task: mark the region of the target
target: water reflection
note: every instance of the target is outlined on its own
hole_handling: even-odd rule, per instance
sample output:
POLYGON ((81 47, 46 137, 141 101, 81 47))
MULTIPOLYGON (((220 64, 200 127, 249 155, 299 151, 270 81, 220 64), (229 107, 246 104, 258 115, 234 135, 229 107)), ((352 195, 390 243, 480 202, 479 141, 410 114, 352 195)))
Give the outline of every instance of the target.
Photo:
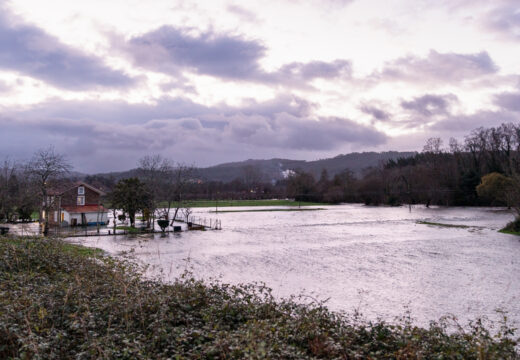
MULTIPOLYGON (((251 212, 219 213, 223 231, 196 231, 164 235, 160 234, 130 237, 100 237, 76 238, 72 240, 104 249, 113 254, 131 250, 138 260, 151 265, 154 275, 161 274, 165 280, 170 280, 190 268, 198 278, 220 277, 225 282, 235 283, 259 281, 272 287, 276 296, 287 296, 304 292, 320 299, 329 299, 328 304, 332 309, 349 311, 359 307, 370 318, 379 317, 390 320, 402 314, 407 307, 420 324, 447 314, 454 314, 463 320, 483 315, 495 318, 497 307, 507 311, 516 324, 520 326, 520 281, 518 275, 520 268, 520 243, 517 237, 498 233, 498 229, 513 218, 512 214, 501 209, 479 208, 434 208, 414 207, 411 212, 405 207, 367 207, 359 205, 341 205, 318 211, 296 212, 251 212), (420 221, 469 226, 464 228, 434 226, 416 223, 420 221)), ((195 209, 199 216, 214 217, 218 215, 208 212, 215 209, 195 209)))

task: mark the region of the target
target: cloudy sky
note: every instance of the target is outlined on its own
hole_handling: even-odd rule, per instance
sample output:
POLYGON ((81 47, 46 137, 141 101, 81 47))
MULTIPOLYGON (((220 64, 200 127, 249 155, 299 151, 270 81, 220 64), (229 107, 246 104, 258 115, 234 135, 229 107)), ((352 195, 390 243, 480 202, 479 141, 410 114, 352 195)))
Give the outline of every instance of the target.
POLYGON ((279 0, 249 1, 101 0, 78 1, 64 0, 0 0, 0 155, 27 159, 34 150, 51 144, 68 156, 78 171, 90 172, 128 169, 135 166, 137 157, 159 153, 178 161, 203 166, 248 159, 277 157, 312 160, 355 151, 420 150, 428 137, 461 138, 474 128, 520 121, 520 0, 279 0))

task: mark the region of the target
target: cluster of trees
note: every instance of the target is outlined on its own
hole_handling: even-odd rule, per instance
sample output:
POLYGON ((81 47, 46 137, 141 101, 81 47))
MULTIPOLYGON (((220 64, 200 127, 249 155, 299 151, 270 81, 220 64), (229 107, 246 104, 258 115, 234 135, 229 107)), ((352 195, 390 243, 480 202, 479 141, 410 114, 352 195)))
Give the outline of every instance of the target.
POLYGON ((33 212, 38 211, 40 224, 42 225, 44 234, 48 232, 48 226, 50 210, 53 205, 54 197, 49 195, 49 190, 63 186, 63 182, 71 182, 66 176, 73 168, 64 156, 55 152, 54 147, 50 147, 36 151, 30 160, 26 162, 15 162, 5 158, 0 171, 0 220, 7 221, 31 221, 33 212))
MULTIPOLYGON (((116 183, 112 182, 101 184, 103 189, 108 191, 106 200, 116 215, 117 210, 122 210, 130 220, 131 226, 135 226, 135 216, 136 212, 142 212, 148 223, 148 227, 157 218, 174 221, 180 211, 184 216, 191 211, 183 208, 183 193, 194 180, 194 167, 181 164, 175 165, 169 160, 157 155, 144 157, 139 161, 138 176, 133 178, 123 179, 116 183), (174 211, 170 220, 170 210, 174 211)), ((37 151, 29 161, 22 163, 6 159, 0 167, 0 221, 30 221, 33 213, 38 211, 39 219, 44 232, 48 232, 49 217, 54 204, 54 197, 50 195, 52 190, 67 188, 75 179, 70 173, 72 167, 68 161, 63 155, 56 152, 52 146, 37 151)), ((99 180, 93 184, 99 186, 99 180)))
POLYGON ((28 175, 27 168, 21 166, 17 163, 6 158, 0 168, 0 221, 7 221, 15 219, 19 219, 22 221, 27 221, 31 220, 31 216, 37 206, 35 199, 36 188, 28 175))
MULTIPOLYGON (((184 215, 191 212, 183 206, 184 200, 201 199, 258 199, 288 197, 300 201, 317 201, 330 203, 349 202, 363 202, 370 205, 387 204, 417 203, 443 205, 505 205, 520 210, 520 125, 504 124, 497 127, 479 128, 473 131, 460 143, 454 139, 450 139, 448 146, 444 147, 441 138, 429 138, 422 152, 409 157, 386 161, 378 166, 366 169, 360 177, 347 169, 330 177, 325 169, 317 181, 312 174, 297 169, 287 179, 273 183, 265 180, 256 168, 244 167, 243 176, 227 183, 199 179, 195 167, 175 163, 158 155, 140 158, 135 176, 117 181, 101 176, 88 176, 85 181, 108 192, 108 202, 114 211, 121 210, 128 215, 131 225, 135 226, 135 214, 141 211, 149 225, 157 219, 174 222, 180 212, 184 215)), ((0 220, 29 220, 34 210, 39 210, 41 224, 47 224, 52 198, 48 194, 49 190, 64 182, 73 181, 68 174, 72 168, 66 159, 50 147, 36 152, 30 161, 21 164, 6 159, 0 168, 0 220)))
POLYGON ((159 155, 146 156, 139 160, 138 176, 120 180, 108 195, 108 200, 114 213, 118 210, 122 210, 129 218, 131 227, 135 227, 135 214, 141 211, 148 227, 158 219, 174 222, 182 208, 183 213, 190 212, 183 203, 185 193, 190 183, 194 182, 194 167, 181 164, 174 165, 172 161, 159 155))
MULTIPOLYGON (((206 179, 197 168, 183 164, 172 165, 164 167, 162 170, 157 171, 156 167, 151 171, 140 163, 145 159, 157 158, 157 156, 148 156, 139 161, 138 168, 129 172, 127 178, 134 177, 139 179, 143 182, 150 182, 150 178, 149 174, 153 173, 154 177, 158 174, 160 178, 171 178, 172 169, 175 169, 176 175, 176 183, 181 184, 180 188, 174 189, 173 193, 182 192, 182 200, 213 200, 217 199, 238 200, 271 199, 277 197, 286 197, 285 191, 286 185, 286 181, 274 182, 267 179, 258 169, 253 166, 247 166, 242 169, 240 176, 231 181, 227 182, 211 180, 206 179)), ((101 189, 109 191, 115 188, 118 182, 118 178, 112 174, 106 175, 89 175, 84 178, 85 182, 101 189)), ((166 194, 160 201, 165 201, 173 196, 166 194)), ((173 189, 168 185, 161 188, 173 189)), ((172 204, 178 201, 176 199, 172 204)))
POLYGON ((396 205, 403 203, 416 203, 444 205, 498 205, 517 206, 520 202, 518 194, 520 167, 520 125, 503 124, 497 127, 487 128, 479 128, 473 131, 460 143, 454 139, 450 139, 448 148, 443 147, 443 141, 439 138, 432 138, 428 140, 422 152, 410 157, 391 160, 366 170, 361 177, 356 177, 348 170, 329 179, 325 170, 317 182, 309 173, 297 172, 288 180, 287 194, 298 199, 336 203, 341 202, 362 202, 373 205, 382 204, 396 205))

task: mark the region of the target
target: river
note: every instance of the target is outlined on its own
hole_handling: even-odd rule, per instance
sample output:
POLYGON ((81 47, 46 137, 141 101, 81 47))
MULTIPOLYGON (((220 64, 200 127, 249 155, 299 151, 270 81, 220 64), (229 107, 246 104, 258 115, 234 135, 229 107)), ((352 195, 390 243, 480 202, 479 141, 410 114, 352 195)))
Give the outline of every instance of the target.
MULTIPOLYGON (((151 273, 170 281, 188 269, 198 278, 217 278, 228 283, 264 282, 273 289, 273 294, 278 297, 286 297, 292 294, 305 294, 324 301, 333 310, 351 312, 357 308, 369 319, 380 318, 391 321, 409 311, 413 319, 422 326, 445 315, 453 314, 462 322, 484 316, 494 320, 499 316, 497 309, 505 311, 514 325, 520 326, 520 237, 496 232, 513 218, 513 214, 503 209, 491 208, 427 208, 415 205, 409 212, 408 207, 370 207, 357 204, 325 206, 324 210, 295 212, 236 212, 213 214, 209 208, 194 209, 196 215, 209 218, 219 218, 222 222, 222 230, 202 231, 188 231, 177 234, 137 236, 109 236, 74 238, 70 241, 100 248, 115 256, 130 250, 138 261, 152 266, 151 273), (448 227, 422 224, 418 221, 467 226, 463 227, 448 227)), ((255 208, 223 208, 223 210, 259 210, 255 208)))

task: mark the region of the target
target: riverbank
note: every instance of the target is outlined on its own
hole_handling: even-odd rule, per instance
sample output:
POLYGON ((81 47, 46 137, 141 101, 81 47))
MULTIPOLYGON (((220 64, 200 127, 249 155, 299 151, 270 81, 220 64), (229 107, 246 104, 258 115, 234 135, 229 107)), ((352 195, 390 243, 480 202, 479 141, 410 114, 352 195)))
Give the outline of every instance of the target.
MULTIPOLYGON (((195 200, 187 201, 183 202, 183 207, 195 208, 204 207, 214 208, 217 207, 241 207, 264 206, 291 206, 296 207, 303 206, 330 205, 330 204, 315 202, 300 202, 292 200, 286 199, 270 199, 268 200, 200 200, 195 200)), ((160 207, 165 207, 168 205, 164 203, 160 203, 160 207)))
POLYGON ((130 261, 103 256, 99 251, 71 245, 59 240, 27 240, 0 238, 0 358, 62 357, 103 358, 271 358, 299 359, 310 358, 419 358, 514 359, 520 356, 515 350, 512 330, 505 327, 494 337, 478 320, 464 332, 461 328, 449 333, 447 321, 435 322, 428 329, 416 327, 406 320, 394 326, 383 322, 364 322, 359 315, 348 316, 331 312, 321 303, 301 304, 297 299, 275 300, 267 288, 250 285, 238 286, 201 282, 186 274, 169 284, 144 279, 142 269, 130 261))

